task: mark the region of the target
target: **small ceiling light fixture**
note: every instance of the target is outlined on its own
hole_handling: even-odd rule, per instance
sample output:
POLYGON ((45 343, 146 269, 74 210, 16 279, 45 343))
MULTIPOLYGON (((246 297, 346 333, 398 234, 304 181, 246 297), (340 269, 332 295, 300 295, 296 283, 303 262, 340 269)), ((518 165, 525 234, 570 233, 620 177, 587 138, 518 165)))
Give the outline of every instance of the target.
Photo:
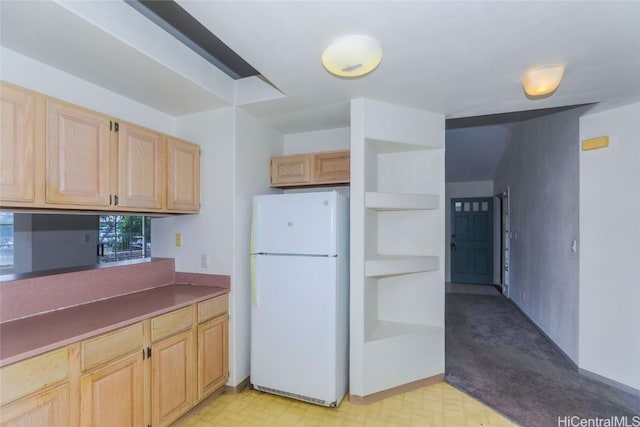
POLYGON ((356 78, 364 76, 370 73, 377 68, 382 59, 382 50, 379 43, 375 38, 365 35, 349 35, 336 38, 323 52, 321 58, 324 68, 330 73, 338 77, 347 78, 356 78))
POLYGON ((526 72, 522 83, 524 90, 528 97, 533 98, 542 98, 553 94, 558 87, 562 79, 565 69, 565 65, 559 65, 555 66, 548 66, 532 68, 526 72))

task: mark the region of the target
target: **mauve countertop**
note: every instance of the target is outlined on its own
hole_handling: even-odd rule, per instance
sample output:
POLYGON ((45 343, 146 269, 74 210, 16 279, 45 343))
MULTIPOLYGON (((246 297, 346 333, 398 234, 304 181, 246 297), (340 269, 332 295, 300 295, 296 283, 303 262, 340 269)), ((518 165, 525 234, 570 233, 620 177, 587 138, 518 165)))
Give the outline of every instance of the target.
POLYGON ((0 323, 0 367, 91 337, 99 335, 137 322, 152 317, 208 299, 228 293, 229 288, 184 284, 170 284, 124 295, 10 321, 0 323))

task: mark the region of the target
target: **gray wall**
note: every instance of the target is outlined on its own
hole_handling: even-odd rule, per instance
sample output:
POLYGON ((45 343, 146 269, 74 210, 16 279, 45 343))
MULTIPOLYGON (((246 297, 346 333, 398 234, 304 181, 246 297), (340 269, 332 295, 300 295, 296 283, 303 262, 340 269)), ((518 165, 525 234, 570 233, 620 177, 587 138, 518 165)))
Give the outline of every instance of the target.
POLYGON ((579 118, 584 109, 576 109, 522 122, 515 126, 505 154, 498 168, 494 181, 494 189, 496 193, 511 186, 511 227, 512 231, 510 275, 511 285, 510 297, 573 361, 578 361, 578 351, 579 257, 571 250, 572 242, 579 237, 579 118))
POLYGON ((21 273, 79 266, 95 265, 97 261, 96 251, 99 223, 99 217, 94 215, 25 214, 16 213, 14 217, 14 273, 21 273))

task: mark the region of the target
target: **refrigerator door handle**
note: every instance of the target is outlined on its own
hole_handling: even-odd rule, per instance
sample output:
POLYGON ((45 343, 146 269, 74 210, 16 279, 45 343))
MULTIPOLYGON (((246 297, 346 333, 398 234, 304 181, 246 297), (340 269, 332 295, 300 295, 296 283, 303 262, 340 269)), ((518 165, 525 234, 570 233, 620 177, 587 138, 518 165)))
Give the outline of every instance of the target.
POLYGON ((255 270, 255 255, 250 255, 250 277, 251 291, 252 301, 253 305, 257 307, 259 306, 258 293, 255 270))
POLYGON ((256 285, 255 268, 255 258, 254 251, 255 241, 256 225, 257 217, 259 209, 259 203, 254 201, 253 211, 252 226, 251 230, 250 253, 250 278, 251 290, 252 302, 257 308, 258 304, 258 298, 256 285))

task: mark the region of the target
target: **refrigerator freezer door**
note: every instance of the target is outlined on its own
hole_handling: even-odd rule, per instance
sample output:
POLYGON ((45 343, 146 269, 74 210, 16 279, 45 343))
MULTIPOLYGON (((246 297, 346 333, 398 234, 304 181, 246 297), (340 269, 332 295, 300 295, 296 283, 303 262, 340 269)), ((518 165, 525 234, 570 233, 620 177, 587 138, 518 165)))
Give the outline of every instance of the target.
POLYGON ((319 257, 255 255, 257 305, 252 304, 251 323, 251 382, 255 385, 328 402, 336 402, 336 258, 319 257))
POLYGON ((255 196, 254 201, 254 213, 253 248, 252 253, 285 254, 333 255, 337 254, 337 192, 296 193, 277 195, 255 196))

